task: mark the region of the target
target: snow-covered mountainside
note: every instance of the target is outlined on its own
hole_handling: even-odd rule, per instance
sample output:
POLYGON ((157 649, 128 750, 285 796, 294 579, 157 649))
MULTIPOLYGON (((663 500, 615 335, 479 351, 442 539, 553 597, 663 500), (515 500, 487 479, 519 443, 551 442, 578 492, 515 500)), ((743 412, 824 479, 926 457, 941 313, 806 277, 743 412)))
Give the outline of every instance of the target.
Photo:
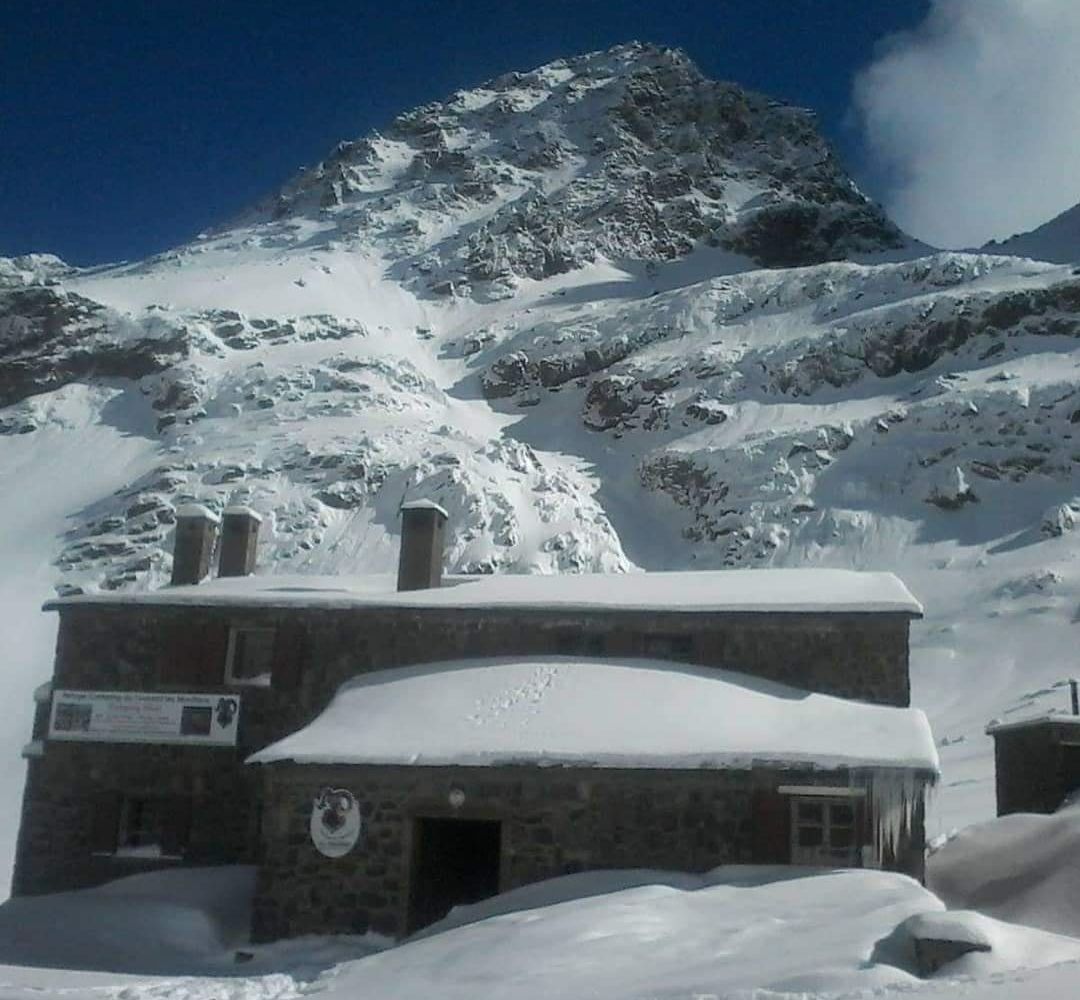
MULTIPOLYGON (((1 750, 11 760, 29 727, 31 687, 50 673, 50 621, 35 610, 54 588, 148 588, 167 580, 174 508, 186 500, 248 503, 266 514, 259 556, 263 572, 392 571, 396 559, 397 509, 403 498, 433 497, 450 511, 448 562, 454 572, 558 572, 806 564, 897 570, 929 609, 915 633, 914 694, 938 731, 945 775, 930 833, 992 814, 991 746, 981 729, 990 716, 1065 703, 1057 683, 1070 673, 1080 589, 1074 528, 1080 521, 1079 276, 1070 267, 995 254, 936 253, 909 240, 848 179, 806 113, 702 76, 682 53, 633 44, 508 76, 399 117, 381 133, 347 143, 230 225, 145 261, 79 271, 46 254, 0 261, 0 457, 6 695, 14 707, 1 750)), ((14 804, 19 775, 0 790, 14 804)))
POLYGON ((1080 204, 1077 204, 1044 224, 1029 232, 1016 235, 1002 241, 992 241, 983 248, 987 252, 1026 257, 1060 263, 1080 263, 1080 204))

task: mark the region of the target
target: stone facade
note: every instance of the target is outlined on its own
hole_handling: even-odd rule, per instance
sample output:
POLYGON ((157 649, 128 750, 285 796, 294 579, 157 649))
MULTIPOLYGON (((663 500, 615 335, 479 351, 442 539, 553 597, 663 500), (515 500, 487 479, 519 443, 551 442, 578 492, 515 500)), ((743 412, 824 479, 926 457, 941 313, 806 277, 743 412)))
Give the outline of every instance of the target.
POLYGON ((52 743, 44 757, 30 761, 17 853, 13 893, 19 895, 63 891, 97 884, 142 871, 185 864, 253 863, 256 859, 258 811, 250 776, 242 765, 244 753, 229 749, 147 745, 85 744, 52 743), (149 797, 175 811, 169 822, 183 843, 163 845, 161 856, 148 857, 116 851, 123 799, 149 797))
POLYGON ((1043 720, 1034 720, 1030 724, 1011 726, 994 730, 997 810, 999 816, 1018 812, 1053 813, 1060 807, 1067 794, 1080 788, 1080 726, 1075 722, 1043 720))
MULTIPOLYGON (((779 785, 856 785, 864 778, 847 772, 804 772, 763 767, 751 770, 629 770, 596 768, 337 766, 282 763, 261 767, 264 804, 260 871, 253 931, 259 941, 303 933, 363 933, 370 930, 397 937, 415 928, 410 916, 417 819, 429 817, 498 820, 502 824, 498 887, 502 891, 544 879, 590 869, 641 868, 702 872, 726 863, 788 864, 791 850, 790 798, 777 792, 779 785), (309 833, 313 799, 322 787, 350 789, 359 802, 364 828, 360 842, 344 857, 328 858, 317 852, 309 833), (449 803, 449 791, 456 788, 464 792, 464 804, 455 810, 449 803)), ((921 875, 922 823, 900 844, 893 867, 921 875)), ((865 808, 859 802, 859 836, 864 844, 872 839, 865 808)))
MULTIPOLYGON (((118 596, 116 603, 62 604, 53 685, 55 689, 231 693, 242 699, 237 749, 45 742, 44 755, 30 761, 13 889, 19 895, 96 884, 149 866, 257 861, 260 792, 245 756, 305 725, 325 707, 339 684, 359 673, 431 661, 501 655, 645 656, 733 669, 813 691, 897 706, 909 704, 907 613, 764 613, 644 612, 607 609, 582 610, 421 608, 307 605, 294 601, 272 606, 134 604, 118 596), (98 820, 119 797, 166 790, 186 816, 187 843, 170 858, 124 857, 107 849, 107 823, 98 820), (226 664, 232 628, 274 629, 270 686, 227 683, 226 664)), ((605 778, 596 788, 625 787, 629 802, 655 798, 649 837, 689 808, 669 797, 670 773, 605 778)), ((692 863, 687 845, 664 849, 635 841, 632 847, 599 849, 592 863, 681 866, 692 863)), ((709 855, 707 865, 746 855, 745 829, 730 788, 721 823, 728 832, 744 830, 709 855)), ((531 871, 554 875, 581 854, 572 826, 546 828, 569 860, 536 862, 531 871)), ((529 852, 516 845, 508 885, 526 881, 529 852)), ((506 792, 509 797, 540 794, 534 779, 516 778, 506 792)), ((711 776, 699 794, 746 778, 711 776)), ((370 903, 371 927, 389 927, 388 916, 370 903)), ((261 918, 267 933, 285 919, 266 910, 261 918)), ((675 782, 689 797, 691 778, 675 782)), ((563 774, 558 789, 576 784, 563 774)))

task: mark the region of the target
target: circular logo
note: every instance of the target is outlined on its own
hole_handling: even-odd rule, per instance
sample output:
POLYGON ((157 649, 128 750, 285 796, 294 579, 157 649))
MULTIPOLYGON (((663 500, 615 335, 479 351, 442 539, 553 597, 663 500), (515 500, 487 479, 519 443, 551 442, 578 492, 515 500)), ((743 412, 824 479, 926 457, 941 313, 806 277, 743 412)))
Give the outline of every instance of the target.
POLYGON ((362 826, 359 804, 350 790, 329 787, 321 789, 314 799, 310 822, 310 833, 313 844, 320 853, 331 858, 342 857, 354 847, 360 836, 362 826))

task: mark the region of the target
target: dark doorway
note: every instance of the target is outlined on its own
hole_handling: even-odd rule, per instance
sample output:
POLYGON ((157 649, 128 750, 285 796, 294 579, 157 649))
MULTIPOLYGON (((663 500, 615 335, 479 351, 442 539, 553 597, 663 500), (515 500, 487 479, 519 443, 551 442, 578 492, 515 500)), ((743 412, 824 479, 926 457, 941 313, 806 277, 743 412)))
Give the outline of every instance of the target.
POLYGON ((455 905, 476 902, 496 894, 499 889, 501 823, 496 821, 434 818, 419 818, 415 821, 409 926, 410 933, 441 919, 455 905))
POLYGON ((1080 745, 1070 744, 1061 744, 1061 799, 1080 788, 1080 745))

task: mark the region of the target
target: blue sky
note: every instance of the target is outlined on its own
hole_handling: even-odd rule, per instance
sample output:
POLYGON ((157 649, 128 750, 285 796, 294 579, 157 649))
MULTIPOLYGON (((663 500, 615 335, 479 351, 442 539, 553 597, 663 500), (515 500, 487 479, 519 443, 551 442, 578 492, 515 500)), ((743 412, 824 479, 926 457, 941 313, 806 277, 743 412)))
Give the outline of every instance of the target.
POLYGON ((184 241, 205 227, 221 222, 326 153, 334 143, 380 126, 398 112, 512 69, 527 69, 555 58, 635 39, 680 46, 708 73, 817 110, 824 130, 869 192, 879 197, 877 172, 869 166, 849 113, 853 76, 872 59, 880 39, 924 20, 930 0, 715 0, 677 3, 534 0, 530 3, 450 0, 375 2, 215 2, 159 0, 31 0, 0 5, 0 255, 49 250, 81 265, 141 256, 184 241))

